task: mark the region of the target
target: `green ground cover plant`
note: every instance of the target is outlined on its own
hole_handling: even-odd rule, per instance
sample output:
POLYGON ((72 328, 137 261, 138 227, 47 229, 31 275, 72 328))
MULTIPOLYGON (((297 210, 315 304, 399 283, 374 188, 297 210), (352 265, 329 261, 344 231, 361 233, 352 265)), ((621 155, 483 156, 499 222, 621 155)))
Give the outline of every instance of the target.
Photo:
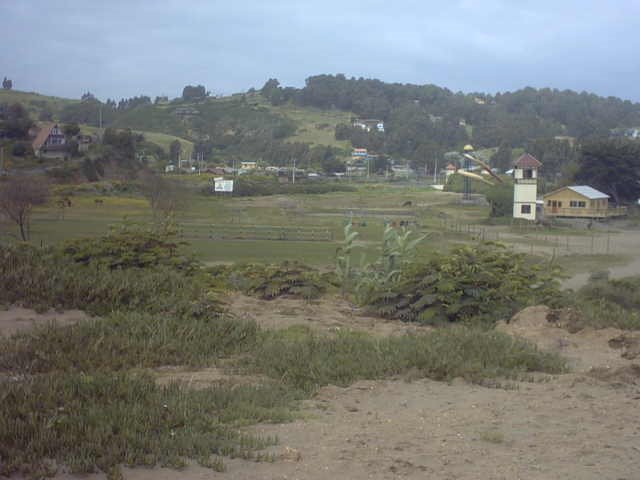
POLYGON ((150 375, 96 372, 91 374, 68 373, 34 377, 16 382, 3 382, 0 397, 0 475, 7 476, 19 472, 36 478, 55 474, 58 465, 65 465, 72 473, 107 472, 113 478, 120 478, 118 466, 149 466, 160 465, 178 468, 185 466, 185 458, 196 459, 200 465, 224 471, 222 457, 263 458, 257 451, 275 443, 276 439, 241 434, 236 427, 255 422, 283 422, 291 419, 291 392, 277 385, 252 386, 218 385, 202 390, 187 389, 175 384, 159 387, 150 375))
POLYGON ((344 332, 332 337, 318 334, 306 329, 293 328, 283 331, 263 333, 264 339, 257 343, 255 354, 246 360, 249 371, 262 373, 308 393, 314 392, 318 387, 330 384, 346 386, 360 379, 373 379, 400 374, 409 370, 418 371, 420 376, 440 380, 448 380, 459 377, 478 382, 489 378, 502 377, 515 378, 527 372, 536 371, 559 373, 565 369, 564 361, 557 355, 540 351, 530 343, 496 331, 458 326, 453 326, 422 335, 410 335, 399 337, 376 338, 365 334, 350 332, 344 332))
POLYGON ((215 277, 221 275, 226 278, 227 284, 250 295, 267 300, 271 300, 278 297, 287 296, 302 298, 308 300, 317 298, 326 292, 330 285, 325 276, 321 275, 317 270, 298 262, 285 262, 279 264, 271 265, 252 264, 213 268, 209 270, 215 277))

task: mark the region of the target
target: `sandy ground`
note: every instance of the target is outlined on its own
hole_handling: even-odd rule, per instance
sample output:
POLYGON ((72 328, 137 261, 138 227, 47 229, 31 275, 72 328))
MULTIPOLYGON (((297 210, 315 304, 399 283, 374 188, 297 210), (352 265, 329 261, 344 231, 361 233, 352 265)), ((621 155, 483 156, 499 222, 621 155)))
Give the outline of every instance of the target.
POLYGON ((70 310, 63 312, 56 312, 52 310, 45 313, 39 314, 33 310, 19 307, 11 307, 6 310, 0 310, 0 336, 9 336, 17 332, 32 328, 36 325, 45 324, 53 322, 59 325, 68 325, 89 318, 87 314, 78 310, 70 310))
POLYGON ((256 320, 261 327, 269 329, 280 329, 298 325, 303 325, 321 331, 337 331, 343 329, 358 331, 365 331, 375 335, 387 336, 392 335, 400 335, 413 332, 428 331, 429 327, 424 327, 414 324, 386 320, 378 317, 368 316, 363 310, 356 307, 338 295, 325 297, 321 300, 304 301, 292 298, 277 298, 269 301, 265 301, 240 294, 233 294, 228 297, 229 309, 240 318, 256 320))
MULTIPOLYGON (((470 384, 460 379, 448 383, 406 378, 358 382, 347 388, 325 387, 312 399, 303 403, 300 420, 288 424, 252 426, 247 430, 264 435, 277 435, 280 443, 269 450, 277 457, 273 464, 227 459, 227 472, 219 473, 193 465, 179 471, 161 468, 124 470, 124 477, 131 480, 270 479, 421 479, 594 479, 640 479, 640 348, 640 332, 623 332, 612 329, 569 333, 565 316, 552 315, 547 307, 531 307, 498 328, 508 333, 530 339, 542 348, 561 352, 568 360, 572 373, 555 376, 536 375, 530 382, 500 381, 492 388, 470 384)), ((238 295, 231 298, 230 307, 237 315, 255 318, 265 328, 281 328, 301 323, 323 331, 339 328, 363 329, 379 334, 402 334, 414 327, 361 316, 339 297, 312 303, 290 299, 267 302, 238 295)), ((158 374, 161 383, 178 377, 196 388, 228 378, 219 368, 191 371, 177 369, 159 369, 158 374)), ((101 475, 81 476, 59 475, 63 479, 105 478, 101 475)), ((234 379, 253 382, 258 379, 234 379)))

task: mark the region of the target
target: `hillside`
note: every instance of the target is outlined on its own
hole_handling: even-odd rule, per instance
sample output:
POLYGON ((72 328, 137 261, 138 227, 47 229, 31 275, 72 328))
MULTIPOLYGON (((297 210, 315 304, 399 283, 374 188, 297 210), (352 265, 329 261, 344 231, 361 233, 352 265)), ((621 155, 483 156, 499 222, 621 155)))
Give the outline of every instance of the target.
POLYGON ((606 137, 613 131, 622 131, 640 123, 640 104, 611 97, 606 98, 587 93, 531 88, 492 95, 480 93, 458 93, 433 85, 392 84, 370 79, 347 78, 342 75, 320 75, 307 78, 304 88, 282 87, 276 79, 270 79, 261 89, 219 98, 205 96, 188 100, 178 98, 171 101, 140 96, 122 100, 101 102, 87 93, 82 100, 63 99, 16 91, 0 91, 0 103, 23 102, 34 119, 53 119, 66 123, 74 122, 91 127, 99 126, 132 129, 167 152, 171 142, 177 138, 182 144, 184 152, 197 151, 208 162, 229 164, 237 160, 255 160, 274 165, 288 165, 293 159, 318 169, 333 169, 347 158, 352 147, 366 148, 370 151, 399 160, 408 160, 416 169, 431 171, 443 162, 445 153, 471 143, 478 149, 492 149, 496 154, 493 165, 505 170, 517 151, 528 150, 545 162, 544 176, 555 180, 576 157, 575 147, 581 140, 595 136, 606 137), (357 118, 384 124, 384 131, 362 128, 352 123, 357 118))

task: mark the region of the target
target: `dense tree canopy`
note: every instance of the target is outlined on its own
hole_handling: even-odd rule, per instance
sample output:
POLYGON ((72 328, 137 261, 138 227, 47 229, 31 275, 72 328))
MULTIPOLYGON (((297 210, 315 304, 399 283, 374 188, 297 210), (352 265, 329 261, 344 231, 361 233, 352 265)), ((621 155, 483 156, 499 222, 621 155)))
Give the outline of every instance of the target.
POLYGON ((4 136, 15 139, 25 139, 28 137, 28 133, 33 123, 25 107, 20 103, 15 103, 11 104, 0 104, 0 130, 3 130, 4 136))
POLYGON ((587 142, 581 147, 579 162, 579 168, 575 176, 576 183, 589 185, 612 196, 615 203, 628 202, 635 202, 640 196, 640 142, 626 139, 601 139, 587 142))
POLYGON ((203 98, 207 96, 207 93, 205 87, 201 85, 196 86, 188 85, 184 87, 182 95, 183 100, 194 100, 203 98))

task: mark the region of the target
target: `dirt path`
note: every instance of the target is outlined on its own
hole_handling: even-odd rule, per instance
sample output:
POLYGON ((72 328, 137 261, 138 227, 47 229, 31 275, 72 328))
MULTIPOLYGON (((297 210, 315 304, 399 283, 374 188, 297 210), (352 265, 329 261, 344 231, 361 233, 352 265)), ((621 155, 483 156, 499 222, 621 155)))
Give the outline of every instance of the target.
POLYGON ((6 310, 0 310, 0 336, 9 336, 17 332, 26 330, 32 328, 36 325, 40 325, 55 321, 58 325, 68 325, 89 318, 87 314, 78 310, 70 310, 63 312, 56 312, 52 310, 44 313, 38 313, 33 310, 14 306, 6 310))
POLYGON ((386 320, 381 318, 366 315, 363 310, 346 301, 338 295, 326 297, 319 301, 306 301, 290 298, 277 298, 273 300, 266 301, 240 294, 232 294, 227 298, 229 309, 240 318, 255 320, 261 327, 269 329, 280 329, 297 325, 301 325, 322 331, 334 331, 345 329, 368 332, 377 335, 387 336, 429 331, 429 328, 410 323, 386 320))

